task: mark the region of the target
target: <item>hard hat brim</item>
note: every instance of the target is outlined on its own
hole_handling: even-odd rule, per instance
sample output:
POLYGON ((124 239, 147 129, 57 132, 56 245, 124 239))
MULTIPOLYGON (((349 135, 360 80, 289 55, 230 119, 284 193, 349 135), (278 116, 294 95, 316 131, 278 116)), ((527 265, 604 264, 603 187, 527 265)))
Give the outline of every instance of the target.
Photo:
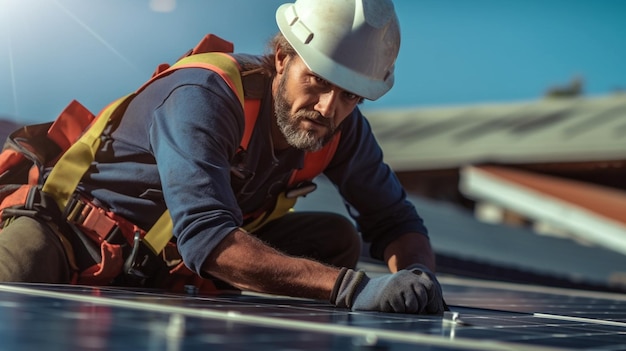
POLYGON ((292 24, 288 22, 287 11, 292 11, 293 4, 288 3, 280 6, 276 12, 276 20, 279 28, 284 37, 292 46, 310 70, 317 75, 335 85, 345 90, 369 100, 376 100, 390 90, 394 82, 394 77, 392 72, 385 80, 376 80, 362 74, 346 67, 336 62, 307 43, 311 39, 310 37, 300 38, 292 28, 292 24))

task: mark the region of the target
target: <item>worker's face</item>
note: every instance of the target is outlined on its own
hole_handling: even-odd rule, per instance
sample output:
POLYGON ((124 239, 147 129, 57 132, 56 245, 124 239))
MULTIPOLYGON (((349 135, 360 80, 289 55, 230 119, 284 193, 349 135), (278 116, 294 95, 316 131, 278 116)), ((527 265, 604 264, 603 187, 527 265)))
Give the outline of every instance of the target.
POLYGON ((275 111, 278 126, 290 146, 300 149, 310 151, 319 150, 333 137, 342 121, 352 112, 361 98, 340 88, 317 76, 312 72, 308 68, 298 56, 284 58, 277 61, 277 74, 278 86, 274 95, 275 103, 275 111))

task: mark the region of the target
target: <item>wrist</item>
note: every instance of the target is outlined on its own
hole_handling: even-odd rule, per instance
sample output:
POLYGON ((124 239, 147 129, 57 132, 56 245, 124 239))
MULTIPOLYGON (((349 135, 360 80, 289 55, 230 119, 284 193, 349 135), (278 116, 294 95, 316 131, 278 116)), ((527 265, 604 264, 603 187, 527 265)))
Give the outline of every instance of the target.
POLYGON ((341 273, 337 280, 333 289, 333 294, 331 294, 331 303, 338 307, 352 308, 355 297, 361 291, 362 287, 361 285, 366 283, 369 280, 363 271, 357 271, 346 268, 342 270, 343 274, 341 273))
POLYGON ((342 281, 345 276, 347 271, 348 271, 348 268, 344 267, 340 269, 340 271, 338 276, 335 282, 333 289, 332 289, 329 301, 333 304, 335 304, 336 299, 340 289, 342 281))

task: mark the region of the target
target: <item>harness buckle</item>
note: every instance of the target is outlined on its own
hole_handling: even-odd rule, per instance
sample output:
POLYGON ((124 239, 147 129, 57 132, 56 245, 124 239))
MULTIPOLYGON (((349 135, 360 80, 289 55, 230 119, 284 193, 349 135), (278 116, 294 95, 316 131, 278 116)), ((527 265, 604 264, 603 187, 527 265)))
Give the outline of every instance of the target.
POLYGON ((97 241, 106 240, 115 230, 118 226, 118 223, 113 219, 109 217, 104 209, 94 204, 78 195, 72 196, 72 198, 66 209, 66 220, 75 225, 93 232, 98 236, 97 241))

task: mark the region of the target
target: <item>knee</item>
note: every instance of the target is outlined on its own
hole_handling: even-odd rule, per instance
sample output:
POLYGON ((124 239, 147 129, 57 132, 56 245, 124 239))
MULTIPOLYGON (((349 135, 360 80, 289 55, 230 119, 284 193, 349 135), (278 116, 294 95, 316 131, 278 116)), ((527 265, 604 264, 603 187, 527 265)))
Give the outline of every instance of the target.
POLYGON ((329 232, 329 239, 332 244, 335 258, 333 259, 331 263, 336 266, 354 268, 360 258, 362 241, 359 234, 352 222, 343 216, 334 214, 328 229, 332 228, 329 232))
POLYGON ((29 217, 20 217, 2 230, 0 234, 0 281, 11 282, 64 283, 69 282, 70 272, 64 249, 55 233, 45 224, 29 217))
POLYGON ((353 248, 356 246, 360 247, 361 243, 361 239, 359 234, 352 222, 346 218, 340 215, 336 215, 331 226, 335 229, 333 230, 337 236, 338 243, 346 248, 353 248))

